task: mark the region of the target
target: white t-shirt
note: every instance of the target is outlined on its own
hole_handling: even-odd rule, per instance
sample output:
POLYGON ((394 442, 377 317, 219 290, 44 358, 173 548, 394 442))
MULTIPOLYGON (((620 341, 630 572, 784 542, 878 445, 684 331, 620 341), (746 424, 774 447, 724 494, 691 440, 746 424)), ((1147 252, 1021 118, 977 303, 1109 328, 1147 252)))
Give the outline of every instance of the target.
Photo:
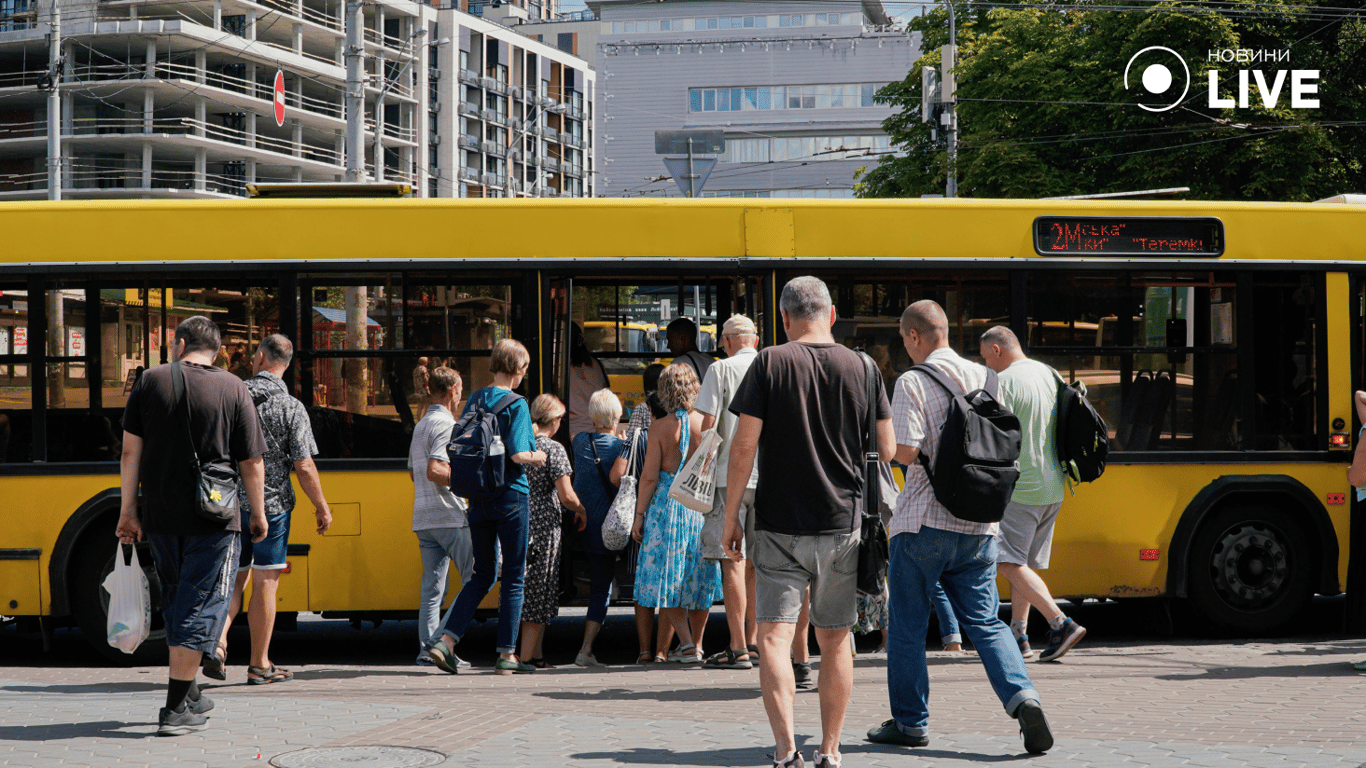
POLYGON ((570 390, 567 410, 571 438, 581 432, 592 432, 594 428, 589 411, 589 404, 593 393, 609 386, 609 382, 599 362, 593 360, 588 366, 570 366, 570 390))
MULTIPOLYGON (((716 487, 726 487, 729 456, 733 438, 738 428, 739 417, 728 411, 731 401, 753 362, 757 359, 757 350, 745 347, 731 357, 716 361, 707 369, 694 408, 701 413, 715 416, 718 421, 720 435, 724 440, 719 453, 715 478, 716 487)), ((757 487, 757 460, 746 487, 752 489, 757 487)))
POLYGON ((415 427, 409 449, 408 468, 414 472, 413 531, 441 528, 468 527, 465 503, 451 492, 450 488, 427 480, 428 459, 448 460, 447 448, 455 422, 453 415, 443 406, 431 405, 415 427))

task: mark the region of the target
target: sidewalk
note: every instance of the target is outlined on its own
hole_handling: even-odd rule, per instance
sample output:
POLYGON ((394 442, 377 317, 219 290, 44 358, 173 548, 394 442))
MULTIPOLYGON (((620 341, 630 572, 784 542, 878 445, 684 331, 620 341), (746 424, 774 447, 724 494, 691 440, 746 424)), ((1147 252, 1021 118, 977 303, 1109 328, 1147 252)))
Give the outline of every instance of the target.
MULTIPOLYGON (((619 766, 624 765, 763 766, 772 745, 758 690, 758 673, 667 666, 615 666, 599 672, 568 667, 503 678, 482 667, 456 677, 416 666, 294 666, 294 682, 248 687, 243 666, 229 667, 229 682, 205 689, 217 703, 207 731, 174 739, 154 739, 154 717, 163 700, 165 669, 0 668, 0 765, 47 766, 177 765, 227 767, 277 765, 619 766), (349 762, 302 749, 362 746, 418 747, 441 754, 351 755, 349 762)), ((1014 723, 999 708, 975 655, 931 654, 931 745, 912 751, 863 742, 865 729, 888 718, 884 657, 859 656, 845 735, 845 766, 954 766, 1021 759, 1034 766, 1366 766, 1366 675, 1353 672, 1347 662, 1366 657, 1366 640, 1294 641, 1279 642, 1175 642, 1168 644, 1084 644, 1059 663, 1029 665, 1058 741, 1047 756, 1027 758, 1014 723)), ((797 695, 797 732, 808 753, 819 742, 817 693, 797 695)))

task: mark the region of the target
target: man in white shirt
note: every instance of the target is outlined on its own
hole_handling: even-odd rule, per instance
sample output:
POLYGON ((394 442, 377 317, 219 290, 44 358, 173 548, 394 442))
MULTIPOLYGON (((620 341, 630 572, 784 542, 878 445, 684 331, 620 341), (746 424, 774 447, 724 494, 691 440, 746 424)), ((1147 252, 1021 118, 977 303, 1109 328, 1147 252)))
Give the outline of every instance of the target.
POLYGON ((757 482, 757 465, 743 486, 738 482, 732 483, 729 492, 742 494, 739 523, 749 534, 733 556, 723 548, 724 514, 728 488, 727 470, 731 444, 740 419, 727 411, 736 391, 757 356, 759 341, 756 327, 751 318, 735 314, 723 324, 721 342, 727 357, 714 363, 708 368, 695 404, 696 410, 703 414, 703 431, 717 427, 723 440, 716 466, 714 508, 705 519, 701 537, 704 558, 721 560, 725 610, 731 639, 729 648, 708 658, 707 665, 730 669, 752 669, 754 664, 746 646, 757 646, 754 606, 755 572, 752 558, 754 494, 757 482))
MULTIPOLYGON (((463 581, 473 573, 473 551, 464 502, 452 494, 450 487, 450 467, 446 451, 455 422, 453 411, 462 396, 462 382, 458 372, 444 366, 431 369, 428 379, 429 403, 427 411, 415 427, 409 449, 408 466, 414 485, 413 530, 418 539, 423 567, 419 616, 419 649, 417 664, 432 664, 424 652, 430 645, 440 624, 440 607, 444 597, 449 563, 454 563, 463 581)), ((458 659, 459 666, 469 666, 467 662, 458 659)))
MULTIPOLYGON (((905 487, 898 498, 888 533, 890 538, 888 665, 888 688, 893 718, 867 732, 869 741, 915 747, 928 745, 928 675, 924 643, 935 585, 942 583, 966 632, 976 648, 992 686, 1008 714, 1018 720, 1027 752, 1044 753, 1053 746, 1053 738, 1018 647, 998 615, 999 597, 996 586, 997 524, 966 521, 952 515, 937 499, 920 456, 933 460, 953 396, 926 374, 911 369, 898 379, 892 401, 893 425, 896 438, 896 461, 907 467, 905 487)), ((948 318, 937 303, 927 300, 914 303, 901 316, 900 331, 911 361, 939 368, 965 394, 987 386, 989 369, 962 358, 948 347, 948 318)))

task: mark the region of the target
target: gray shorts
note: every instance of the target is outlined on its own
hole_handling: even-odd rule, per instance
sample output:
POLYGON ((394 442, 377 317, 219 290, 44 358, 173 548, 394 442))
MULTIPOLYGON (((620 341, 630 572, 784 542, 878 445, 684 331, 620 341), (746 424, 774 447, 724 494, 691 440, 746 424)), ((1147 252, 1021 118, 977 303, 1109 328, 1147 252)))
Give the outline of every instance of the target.
POLYGON ((998 561, 1018 565, 1026 565, 1033 569, 1044 569, 1048 568, 1056 518, 1061 506, 1061 502, 1043 505, 1033 505, 1019 504, 1012 501, 1008 505, 999 524, 998 542, 999 546, 998 561))
POLYGON ((799 616, 806 587, 810 587, 810 622, 817 629, 834 630, 852 627, 857 621, 856 591, 858 568, 859 535, 857 531, 847 534, 796 536, 759 530, 753 534, 756 572, 756 620, 762 622, 795 623, 799 616))
MULTIPOLYGON (((702 550, 704 559, 715 560, 728 560, 723 544, 725 515, 724 513, 727 495, 727 487, 717 487, 715 491, 713 511, 705 516, 701 537, 702 550)), ((755 489, 744 489, 739 511, 739 521, 744 531, 741 549, 746 559, 753 559, 753 510, 755 489)))

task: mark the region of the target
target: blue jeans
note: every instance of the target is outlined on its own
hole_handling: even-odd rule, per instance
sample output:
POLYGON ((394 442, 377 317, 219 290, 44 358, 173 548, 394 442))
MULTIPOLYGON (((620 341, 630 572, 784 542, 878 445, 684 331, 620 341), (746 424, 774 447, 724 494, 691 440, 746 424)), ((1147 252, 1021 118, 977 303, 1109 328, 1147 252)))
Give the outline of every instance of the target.
POLYGON ((925 527, 917 533, 899 533, 891 539, 888 652, 888 685, 892 716, 906 735, 927 735, 929 714, 927 704, 929 684, 924 643, 936 584, 942 585, 965 631, 977 650, 991 684, 1008 714, 1013 716, 1023 701, 1039 698, 1029 678, 1017 644, 1006 624, 998 617, 999 597, 995 582, 997 546, 993 536, 962 534, 925 527))
POLYGON ((616 554, 587 553, 591 587, 589 602, 586 619, 600 624, 604 622, 608 609, 611 587, 615 573, 616 554))
POLYGON ((955 613, 942 584, 936 584, 933 596, 933 607, 937 616, 941 642, 945 645, 952 643, 961 643, 961 634, 955 613))
POLYGON ((473 575, 463 586, 445 618, 442 633, 457 642, 468 627, 478 606, 492 587, 498 567, 498 547, 502 555, 497 646, 498 653, 514 653, 521 621, 529 520, 528 495, 518 490, 508 489, 500 496, 489 499, 471 499, 467 513, 474 558, 473 575))

